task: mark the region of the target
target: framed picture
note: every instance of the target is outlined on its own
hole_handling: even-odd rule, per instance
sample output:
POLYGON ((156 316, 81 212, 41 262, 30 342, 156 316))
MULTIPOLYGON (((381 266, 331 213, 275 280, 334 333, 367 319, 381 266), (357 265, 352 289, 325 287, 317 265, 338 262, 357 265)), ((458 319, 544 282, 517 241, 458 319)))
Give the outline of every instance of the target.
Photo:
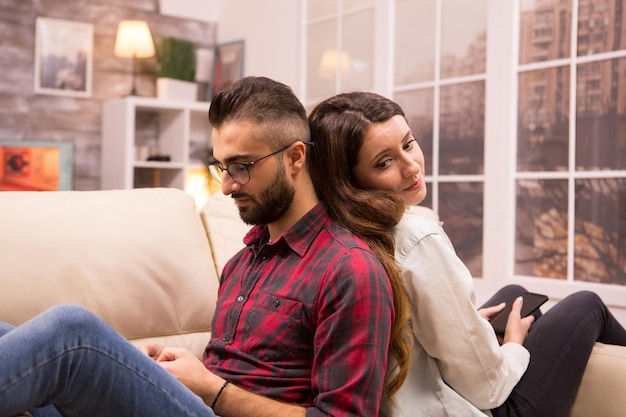
POLYGON ((230 86, 234 82, 243 77, 244 53, 244 41, 240 40, 216 45, 214 50, 211 86, 208 91, 211 95, 207 97, 207 101, 219 91, 230 86))
POLYGON ((69 142, 37 141, 8 141, 0 140, 0 191, 45 191, 72 190, 73 184, 73 164, 74 152, 73 143, 69 142))
POLYGON ((38 17, 36 20, 34 89, 36 93, 44 94, 83 97, 91 97, 93 49, 93 24, 38 17))

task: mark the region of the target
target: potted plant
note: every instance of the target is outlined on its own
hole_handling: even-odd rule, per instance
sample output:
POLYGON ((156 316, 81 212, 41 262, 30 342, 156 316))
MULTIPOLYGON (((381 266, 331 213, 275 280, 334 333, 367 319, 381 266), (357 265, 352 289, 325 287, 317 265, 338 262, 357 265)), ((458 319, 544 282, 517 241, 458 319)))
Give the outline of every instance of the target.
POLYGON ((195 101, 197 98, 197 85, 195 81, 196 57, 196 48, 194 43, 172 37, 163 37, 157 49, 157 54, 159 66, 157 84, 157 98, 176 100, 188 100, 195 101))

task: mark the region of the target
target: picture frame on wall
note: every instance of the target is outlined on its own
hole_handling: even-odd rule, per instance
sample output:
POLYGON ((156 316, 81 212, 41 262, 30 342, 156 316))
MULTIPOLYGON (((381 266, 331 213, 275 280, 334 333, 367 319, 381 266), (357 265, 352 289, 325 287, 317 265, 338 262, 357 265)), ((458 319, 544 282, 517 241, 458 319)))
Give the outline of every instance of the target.
POLYGON ((73 190, 73 174, 74 146, 72 142, 39 141, 31 140, 0 140, 0 191, 50 191, 73 190))
POLYGON ((35 93, 42 94, 81 97, 90 97, 92 92, 93 52, 93 25, 88 23, 70 21, 66 20, 38 17, 36 21, 35 48, 34 89, 35 93))
POLYGON ((208 89, 207 102, 220 90, 228 87, 238 80, 242 78, 243 74, 245 45, 244 39, 225 43, 217 44, 214 49, 212 74, 210 88, 208 89))

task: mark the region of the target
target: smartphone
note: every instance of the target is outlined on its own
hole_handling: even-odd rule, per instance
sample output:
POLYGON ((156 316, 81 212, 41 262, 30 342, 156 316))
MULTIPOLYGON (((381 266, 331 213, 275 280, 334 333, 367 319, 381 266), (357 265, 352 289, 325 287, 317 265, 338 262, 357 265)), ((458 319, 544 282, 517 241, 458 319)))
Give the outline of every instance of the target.
MULTIPOLYGON (((523 305, 521 311, 521 316, 522 318, 532 314, 543 304, 548 301, 548 297, 546 295, 527 292, 522 294, 523 300, 523 305)), ((497 334, 504 334, 507 322, 514 300, 511 300, 502 311, 490 317, 489 321, 497 334)))

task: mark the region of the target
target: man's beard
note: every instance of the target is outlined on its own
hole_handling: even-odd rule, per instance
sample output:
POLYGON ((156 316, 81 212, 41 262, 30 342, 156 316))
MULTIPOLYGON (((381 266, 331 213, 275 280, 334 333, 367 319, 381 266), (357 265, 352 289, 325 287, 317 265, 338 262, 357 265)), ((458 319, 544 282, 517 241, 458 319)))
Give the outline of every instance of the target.
POLYGON ((239 208, 239 213, 241 218, 245 223, 250 225, 269 224, 279 220, 287 211, 290 207, 294 199, 295 194, 295 190, 286 179, 284 164, 279 163, 279 169, 272 183, 264 190, 260 194, 257 198, 248 194, 247 197, 251 199, 252 203, 248 206, 239 208))

